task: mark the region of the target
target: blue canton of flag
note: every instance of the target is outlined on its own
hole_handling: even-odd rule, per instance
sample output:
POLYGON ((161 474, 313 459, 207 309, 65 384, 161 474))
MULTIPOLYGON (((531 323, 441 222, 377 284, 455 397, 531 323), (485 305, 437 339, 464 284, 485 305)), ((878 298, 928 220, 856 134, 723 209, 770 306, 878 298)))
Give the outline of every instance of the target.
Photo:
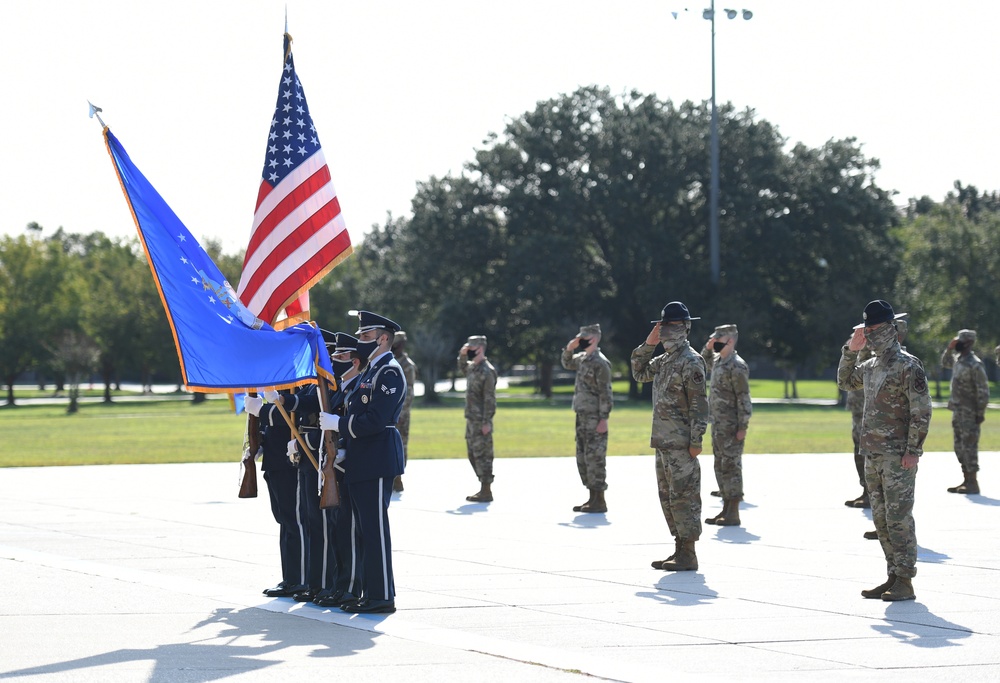
POLYGON ((117 139, 105 128, 105 139, 133 217, 173 333, 184 384, 193 391, 236 391, 255 390, 259 387, 286 387, 312 383, 318 374, 333 377, 328 353, 319 330, 307 324, 300 324, 279 332, 252 314, 240 301, 232 287, 202 247, 150 183, 134 165, 117 139))
POLYGON ((319 149, 320 145, 301 84, 295 72, 293 58, 290 52, 284 66, 277 107, 271 125, 263 174, 273 187, 294 170, 298 164, 319 149))

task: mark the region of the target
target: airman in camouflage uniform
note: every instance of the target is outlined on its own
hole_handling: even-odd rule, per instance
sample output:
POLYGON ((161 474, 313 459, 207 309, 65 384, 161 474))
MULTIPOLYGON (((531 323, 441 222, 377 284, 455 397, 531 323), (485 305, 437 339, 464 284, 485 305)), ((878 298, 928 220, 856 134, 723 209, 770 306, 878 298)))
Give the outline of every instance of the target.
MULTIPOLYGON (((846 507, 870 509, 870 502, 865 481, 865 458, 860 452, 860 433, 864 402, 864 390, 846 392, 846 406, 852 415, 852 439, 854 446, 854 459, 863 493, 856 499, 845 501, 846 507)), ((905 313, 895 315, 895 322, 897 329, 897 336, 903 351, 907 348, 902 345, 905 340, 908 329, 908 321, 905 313)), ((857 364, 860 364, 872 357, 871 349, 867 345, 858 353, 857 364)), ((873 531, 865 532, 864 537, 870 540, 878 539, 877 532, 873 531)), ((845 344, 851 343, 849 338, 845 344)))
POLYGON ((612 406, 611 363, 599 349, 601 330, 598 324, 582 326, 578 334, 569 342, 563 351, 561 361, 564 369, 576 371, 573 406, 576 416, 576 460, 582 484, 590 490, 590 498, 585 504, 574 506, 573 511, 589 513, 602 513, 608 511, 605 499, 606 481, 606 456, 608 437, 608 419, 612 406))
POLYGON ((494 367, 486 358, 487 341, 485 336, 470 336, 461 349, 457 361, 458 370, 466 376, 467 382, 465 410, 467 451, 470 462, 481 484, 480 492, 466 497, 469 502, 489 502, 493 500, 491 486, 493 480, 493 419, 496 409, 496 393, 497 373, 494 367))
POLYGON ((724 526, 740 526, 739 505, 743 497, 742 455, 752 407, 749 385, 749 367, 736 351, 735 347, 738 337, 738 330, 735 323, 716 327, 702 351, 701 355, 711 376, 709 387, 709 408, 716 480, 724 503, 723 509, 717 516, 704 520, 709 524, 724 526))
MULTIPOLYGON (((845 501, 846 506, 854 508, 870 508, 870 501, 865 482, 865 459, 860 450, 860 439, 864 402, 864 390, 846 391, 846 407, 851 412, 852 420, 852 438, 854 450, 854 460, 856 469, 862 489, 861 495, 854 499, 845 501)), ((873 356, 867 345, 859 351, 856 361, 859 365, 873 356)), ((845 346, 850 344, 850 338, 845 342, 845 346)))
POLYGON ((900 349, 892 306, 883 300, 869 302, 864 311, 864 324, 857 327, 849 343, 844 346, 838 369, 838 387, 846 392, 863 388, 865 398, 859 447, 866 460, 866 486, 870 496, 873 518, 887 564, 888 581, 875 588, 862 591, 863 597, 891 601, 915 599, 912 580, 916 573, 917 546, 914 521, 912 515, 917 467, 930 422, 931 406, 924 369, 920 360, 900 349), (867 343, 874 356, 859 365, 858 353, 867 343))
POLYGON ((703 436, 707 426, 708 408, 705 390, 705 364, 700 355, 692 349, 687 339, 693 319, 684 303, 675 301, 668 303, 646 340, 631 353, 631 370, 636 382, 653 382, 653 408, 651 446, 656 450, 655 467, 661 508, 675 543, 675 553, 665 560, 653 561, 653 568, 671 571, 696 570, 698 566, 695 545, 701 534, 701 471, 697 456, 701 453, 703 436), (665 352, 653 358, 657 343, 663 344, 665 352))
MULTIPOLYGON (((417 366, 405 351, 407 337, 405 331, 399 331, 395 333, 392 349, 393 356, 402 368, 406 383, 406 395, 397 425, 403 444, 404 464, 407 460, 408 440, 411 408, 414 397, 414 389, 416 381, 417 366)), ((404 491, 401 476, 397 476, 393 483, 393 490, 399 492, 404 491)))
POLYGON ((973 351, 976 338, 976 330, 962 329, 948 345, 941 357, 941 366, 945 369, 953 369, 951 381, 951 396, 947 406, 952 412, 952 421, 955 451, 965 477, 961 485, 947 488, 949 492, 967 494, 979 494, 980 490, 977 479, 979 469, 978 458, 978 447, 981 424, 984 420, 986 407, 989 399, 989 386, 984 364, 973 351))

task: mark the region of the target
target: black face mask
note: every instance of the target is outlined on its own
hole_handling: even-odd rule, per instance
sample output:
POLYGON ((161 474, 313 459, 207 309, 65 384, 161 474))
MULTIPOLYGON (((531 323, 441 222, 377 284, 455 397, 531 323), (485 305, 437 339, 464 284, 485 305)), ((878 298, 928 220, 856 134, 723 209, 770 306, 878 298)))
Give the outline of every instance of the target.
POLYGON ((357 352, 365 359, 369 359, 371 354, 378 348, 378 342, 374 340, 372 341, 359 341, 356 345, 357 352))
POLYGON ((468 350, 467 353, 467 357, 468 361, 472 361, 476 358, 478 354, 478 350, 468 350))
POLYGON ((713 349, 716 353, 720 353, 725 348, 726 344, 725 342, 716 341, 713 345, 713 349))
POLYGON ((579 341, 577 348, 581 350, 585 349, 590 346, 591 340, 582 337, 579 341))
POLYGON ((353 367, 353 363, 351 361, 335 360, 331 360, 331 363, 334 370, 335 374, 339 377, 346 373, 353 367))

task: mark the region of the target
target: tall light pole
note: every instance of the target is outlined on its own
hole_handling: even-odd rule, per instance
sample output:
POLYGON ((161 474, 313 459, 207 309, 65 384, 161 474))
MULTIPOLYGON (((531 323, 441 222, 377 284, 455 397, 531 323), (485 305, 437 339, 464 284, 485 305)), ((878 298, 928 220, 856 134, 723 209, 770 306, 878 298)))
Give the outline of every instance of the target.
MULTIPOLYGON (((716 99, 715 58, 715 19, 714 0, 710 0, 710 7, 703 12, 703 17, 711 22, 711 103, 710 148, 711 166, 710 170, 709 219, 710 257, 711 281, 713 285, 717 285, 720 278, 720 241, 718 220, 719 214, 719 141, 716 99)), ((725 9, 726 14, 729 19, 733 19, 740 13, 745 21, 753 17, 751 10, 744 9, 739 12, 732 9, 725 9)))

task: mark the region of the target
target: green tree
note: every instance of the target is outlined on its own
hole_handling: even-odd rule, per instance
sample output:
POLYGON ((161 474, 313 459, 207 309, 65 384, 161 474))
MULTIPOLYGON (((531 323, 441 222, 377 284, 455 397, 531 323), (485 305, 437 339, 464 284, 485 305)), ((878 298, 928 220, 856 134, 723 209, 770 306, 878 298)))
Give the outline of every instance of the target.
MULTIPOLYGON (((896 285, 903 307, 911 314, 909 348, 922 358, 929 369, 933 368, 935 377, 940 378, 939 358, 943 348, 960 328, 977 329, 980 349, 990 349, 1000 338, 1000 302, 995 293, 995 283, 1000 276, 1000 213, 987 195, 979 196, 974 187, 970 190, 956 183, 957 192, 949 194, 943 202, 928 208, 906 221, 898 232, 903 246, 901 261, 902 265, 896 285)), ((989 363, 992 353, 982 354, 989 363)))
POLYGON ((62 318, 58 309, 62 285, 68 274, 60 243, 42 239, 39 235, 41 229, 33 229, 33 223, 26 235, 0 237, 0 375, 7 386, 7 405, 14 405, 13 384, 20 375, 47 360, 48 355, 42 343, 50 337, 62 318))

